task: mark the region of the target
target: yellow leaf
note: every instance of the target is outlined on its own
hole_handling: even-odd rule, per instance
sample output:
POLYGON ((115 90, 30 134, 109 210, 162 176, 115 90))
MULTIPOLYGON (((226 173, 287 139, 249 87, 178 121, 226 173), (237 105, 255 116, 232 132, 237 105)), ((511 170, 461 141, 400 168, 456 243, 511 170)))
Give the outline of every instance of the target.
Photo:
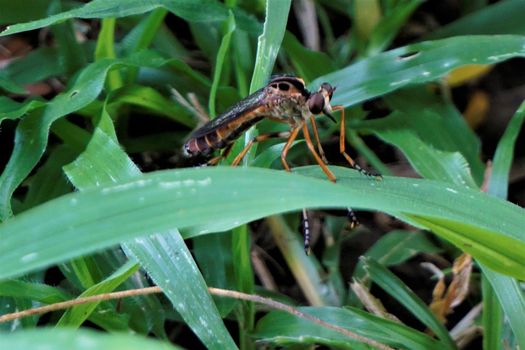
POLYGON ((446 78, 446 82, 447 82, 449 86, 453 87, 461 85, 471 80, 481 77, 486 74, 492 69, 492 65, 470 64, 472 65, 465 65, 457 68, 451 71, 446 78))

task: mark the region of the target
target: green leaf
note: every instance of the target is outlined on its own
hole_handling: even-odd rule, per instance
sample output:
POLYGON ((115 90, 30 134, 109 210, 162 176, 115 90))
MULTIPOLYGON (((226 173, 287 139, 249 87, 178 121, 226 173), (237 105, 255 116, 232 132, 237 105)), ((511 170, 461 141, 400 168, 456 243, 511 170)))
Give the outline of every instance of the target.
POLYGON ((24 103, 19 103, 4 96, 0 96, 0 125, 3 120, 15 120, 21 117, 30 111, 37 108, 44 106, 46 102, 34 100, 29 100, 24 103))
POLYGON ((42 303, 49 304, 60 302, 71 299, 72 295, 61 290, 61 289, 44 284, 27 282, 18 280, 7 280, 9 281, 0 282, 0 296, 5 296, 21 298, 25 298, 33 301, 37 301, 42 303))
POLYGON ((347 67, 319 78, 308 85, 313 89, 317 89, 320 84, 326 81, 337 87, 332 103, 336 105, 351 106, 363 101, 388 93, 406 86, 424 83, 437 80, 455 68, 468 64, 494 64, 515 57, 525 57, 525 40, 524 36, 506 35, 495 36, 470 36, 456 37, 440 40, 422 42, 391 50, 359 61, 347 67))
POLYGON ((124 59, 117 59, 113 60, 107 59, 93 63, 84 69, 70 90, 57 96, 49 102, 44 110, 30 113, 19 123, 15 137, 15 146, 9 161, 0 177, 0 219, 4 219, 11 215, 10 202, 12 193, 34 167, 44 152, 48 138, 48 132, 52 123, 62 117, 86 106, 95 100, 102 90, 106 76, 110 70, 124 65, 137 66, 152 66, 157 67, 165 64, 166 60, 151 52, 142 52, 124 59))
POLYGON ((8 348, 19 349, 49 350, 54 349, 58 350, 63 349, 92 350, 144 350, 142 349, 155 350, 182 349, 171 344, 129 334, 116 333, 110 334, 83 329, 79 330, 71 329, 41 329, 25 330, 12 333, 0 333, 0 342, 8 348))
MULTIPOLYGON (((498 299, 488 279, 492 273, 489 269, 489 274, 483 274, 482 287, 483 311, 482 317, 483 333, 483 349, 488 350, 500 350, 503 339, 503 332, 504 314, 498 299)), ((494 282, 497 282, 497 279, 493 279, 494 282)), ((506 282, 503 286, 508 286, 506 282)))
MULTIPOLYGON (((97 38, 97 43, 94 56, 96 62, 103 59, 113 59, 117 57, 115 52, 114 41, 115 41, 114 34, 116 23, 116 18, 106 18, 101 21, 101 28, 99 34, 97 38)), ((110 91, 117 89, 123 85, 122 77, 120 71, 114 70, 108 73, 107 82, 107 86, 110 91)))
MULTIPOLYGON (((158 9, 153 11, 139 22, 132 29, 122 41, 122 43, 126 53, 131 53, 140 51, 148 48, 156 38, 156 35, 159 34, 163 37, 165 37, 162 29, 159 33, 159 29, 162 28, 162 24, 167 14, 167 11, 163 9, 158 9)), ((172 55, 168 55, 170 58, 172 55)))
POLYGON ((489 181, 489 193, 497 197, 505 199, 507 197, 508 185, 508 178, 513 159, 515 144, 522 127, 525 120, 525 101, 520 106, 507 127, 499 143, 493 160, 492 171, 489 181))
MULTIPOLYGON (((457 180, 471 187, 477 186, 472 178, 468 164, 464 157, 458 152, 446 152, 436 149, 429 145, 428 140, 424 140, 412 131, 401 125, 392 123, 392 129, 374 129, 373 133, 377 135, 382 140, 399 148, 407 158, 414 169, 422 177, 444 181, 453 182, 457 180)), ((394 113, 389 121, 399 120, 394 113)))
POLYGON ((47 15, 48 8, 52 0, 43 0, 36 2, 29 0, 14 1, 8 0, 0 0, 0 7, 2 10, 0 13, 0 24, 9 24, 13 23, 33 20, 47 15))
MULTIPOLYGON (((146 229, 148 237, 138 238, 122 245, 127 255, 135 258, 148 273, 153 281, 161 288, 188 325, 209 349, 235 348, 234 342, 226 330, 217 310, 208 292, 207 288, 189 251, 177 230, 173 226, 169 228, 158 230, 154 227, 146 229)), ((139 170, 113 140, 99 129, 96 130, 86 151, 72 164, 66 167, 66 171, 73 184, 83 190, 104 184, 109 184, 119 180, 141 178, 139 170)))
POLYGON ((112 93, 109 100, 111 107, 126 104, 142 107, 159 115, 170 119, 192 128, 195 127, 196 123, 195 119, 190 115, 186 109, 176 104, 151 87, 135 85, 128 85, 116 90, 112 93))
MULTIPOLYGON (((303 307, 298 309, 333 325, 340 326, 358 334, 397 348, 418 349, 422 350, 433 349, 443 349, 443 345, 425 334, 404 325, 390 321, 354 308, 315 307, 303 307)), ((323 344, 331 347, 347 349, 370 349, 370 347, 332 330, 313 323, 307 320, 281 312, 271 312, 258 321, 254 336, 263 341, 285 346, 295 344, 305 347, 312 344, 323 344)))
MULTIPOLYGON (((166 10, 162 8, 158 8, 150 13, 131 29, 131 30, 121 42, 122 52, 126 55, 146 49, 150 46, 155 39, 158 32, 162 38, 166 38, 167 36, 163 30, 158 31, 161 27, 167 14, 166 10)), ((131 84, 136 82, 138 70, 137 68, 130 68, 126 73, 126 81, 131 84)), ((177 42, 174 36, 170 35, 173 44, 177 42)), ((166 57, 171 57, 175 55, 168 55, 166 57)))
POLYGON ((28 181, 28 190, 23 202, 22 211, 69 192, 73 189, 65 177, 62 170, 62 166, 72 161, 76 155, 69 147, 57 147, 50 152, 48 159, 28 181))
MULTIPOLYGON (((75 29, 71 20, 67 20, 50 28, 56 42, 56 46, 58 50, 59 60, 61 64, 64 68, 68 75, 72 75, 87 64, 87 58, 83 49, 76 37, 75 29)), ((62 1, 54 1, 49 8, 49 14, 53 14, 62 11, 62 1)))
MULTIPOLYGON (((19 308, 19 310, 35 307, 35 302, 49 304, 61 302, 73 299, 74 296, 59 289, 45 284, 37 283, 33 283, 16 280, 9 280, 11 281, 0 282, 0 296, 8 296, 17 297, 10 303, 15 303, 14 306, 19 308), (18 302, 24 301, 25 305, 18 302)), ((107 311, 103 313, 92 313, 89 318, 92 322, 109 331, 118 331, 128 330, 128 320, 122 315, 117 316, 114 314, 109 313, 107 311)), ((6 314, 10 312, 16 312, 14 309, 7 312, 2 312, 2 314, 6 314)), ((38 321, 38 315, 33 318, 38 321)))
POLYGON ((365 257, 363 262, 365 269, 369 274, 374 283, 378 284, 383 290, 398 301, 404 306, 416 317, 436 334, 444 346, 448 349, 456 349, 456 346, 447 330, 418 296, 411 290, 397 277, 387 269, 373 259, 365 257))
MULTIPOLYGON (((84 297, 107 293, 111 292, 138 270, 139 266, 133 261, 129 261, 107 278, 84 291, 79 297, 84 297)), ((78 328, 90 315, 101 302, 93 302, 75 306, 67 310, 57 323, 57 326, 78 328)))
POLYGON ((291 2, 290 0, 268 0, 266 3, 266 18, 262 34, 258 37, 258 43, 255 67, 250 87, 250 93, 254 92, 258 89, 264 86, 271 73, 285 33, 291 2))
POLYGON ((249 34, 241 30, 236 30, 233 35, 233 52, 232 59, 234 63, 234 71, 238 89, 240 96, 247 96, 249 93, 249 84, 248 80, 251 75, 254 65, 254 56, 252 52, 252 46, 249 34))
MULTIPOLYGON (((17 308, 17 303, 15 298, 9 297, 0 297, 0 312, 3 314, 1 315, 16 312, 17 308)), ((13 332, 13 330, 18 330, 23 325, 15 320, 7 323, 0 324, 0 331, 6 332, 13 332)))
POLYGON ((354 23, 355 29, 352 34, 358 53, 363 54, 369 42, 373 30, 381 21, 382 16, 381 9, 381 5, 379 0, 355 0, 351 6, 351 10, 353 10, 352 17, 354 23))
MULTIPOLYGON (((265 85, 272 72, 286 29, 291 2, 290 0, 268 0, 266 3, 266 15, 262 34, 258 38, 257 50, 255 64, 251 82, 249 92, 253 93, 257 90, 265 85)), ((254 126, 244 134, 244 140, 237 141, 233 149, 233 154, 238 154, 245 145, 256 135, 254 126)), ((256 144, 243 159, 242 163, 245 165, 252 159, 257 146, 256 144)))
MULTIPOLYGON (((12 25, 7 27, 0 35, 3 36, 36 29, 46 27, 73 18, 99 18, 122 17, 141 14, 160 8, 164 8, 176 15, 188 21, 201 22, 224 21, 228 16, 228 9, 222 4, 217 1, 209 0, 151 0, 146 2, 139 0, 94 0, 80 7, 41 19, 26 23, 12 25)), ((259 30, 259 25, 253 18, 248 16, 243 11, 235 11, 239 27, 245 30, 255 32, 259 30)))
POLYGON ((481 184, 484 166, 479 158, 480 146, 480 141, 453 105, 431 94, 420 89, 412 88, 399 91, 387 97, 387 102, 395 110, 390 116, 381 119, 361 121, 356 128, 374 133, 383 140, 396 146, 403 152, 417 172, 424 177, 476 187, 473 177, 481 184))
POLYGON ((525 3, 521 0, 505 0, 490 5, 468 15, 462 17, 457 20, 430 33, 426 38, 431 39, 453 36, 471 34, 525 34, 525 25, 522 16, 525 10, 525 3))
MULTIPOLYGON (((389 232, 380 238, 364 255, 377 261, 386 267, 402 263, 420 253, 436 253, 440 251, 422 232, 413 232, 401 230, 395 230, 389 232)), ((355 271, 352 277, 360 279, 364 276, 363 264, 361 260, 357 266, 355 271)))
MULTIPOLYGON (((271 146, 267 148, 259 154, 256 157, 250 164, 251 166, 265 168, 270 168, 273 162, 280 158, 286 142, 282 142, 271 146)), ((304 139, 299 141, 293 141, 291 148, 300 143, 304 143, 304 139)))
POLYGON ((347 127, 347 140, 354 149, 368 161, 372 168, 377 170, 380 174, 385 175, 392 175, 392 172, 388 166, 382 162, 376 154, 364 141, 358 134, 357 131, 347 127))
POLYGON ((218 50, 214 68, 213 80, 210 92, 209 103, 209 112, 211 117, 213 118, 216 116, 215 105, 215 100, 221 77, 221 74, 229 48, 230 44, 231 37, 236 27, 235 18, 231 12, 226 23, 226 28, 220 46, 218 50))
POLYGON ((126 253, 137 258, 153 280, 163 291, 191 329, 209 349, 236 348, 235 344, 226 329, 221 319, 218 311, 207 291, 205 283, 185 243, 177 230, 163 231, 164 234, 155 234, 143 239, 137 239, 125 246, 126 253))
MULTIPOLYGON (((257 50, 252 78, 250 85, 249 92, 253 93, 264 85, 272 72, 286 29, 291 2, 290 0, 266 0, 266 15, 262 33, 258 38, 257 50)), ((253 291, 254 279, 250 261, 250 237, 248 234, 248 228, 245 226, 235 229, 233 237, 233 254, 240 262, 235 271, 236 275, 236 280, 241 290, 248 292, 253 291)), ((248 332, 252 331, 254 323, 255 313, 253 303, 243 303, 243 307, 239 313, 241 331, 240 342, 243 348, 248 338, 248 332)), ((238 154, 243 147, 257 134, 254 126, 245 133, 244 138, 240 140, 234 145, 232 155, 238 154)), ((243 159, 243 164, 247 165, 248 161, 252 159, 257 146, 254 146, 250 151, 243 159)))
MULTIPOLYGON (((522 330, 523 322, 525 322, 525 298, 519 282, 515 279, 493 271, 486 267, 482 267, 483 274, 488 280, 507 318, 514 335, 516 342, 521 348, 525 343, 525 335, 522 330)), ((494 336, 500 335, 497 331, 494 335, 493 331, 502 325, 495 323, 502 319, 491 319, 485 321, 490 323, 490 327, 486 328, 486 332, 490 332, 489 339, 492 338, 494 343, 497 343, 497 348, 501 348, 502 342, 502 338, 494 339, 494 336)))
MULTIPOLYGON (((233 290, 236 288, 234 276, 234 261, 232 257, 232 240, 230 234, 219 233, 203 236, 198 236, 193 239, 193 246, 192 252, 199 267, 206 281, 207 285, 219 288, 233 290)), ((226 316, 232 309, 237 301, 233 299, 225 298, 217 298, 215 302, 222 316, 226 316)))
POLYGON ((103 277, 93 257, 89 256, 87 257, 79 257, 69 262, 63 266, 61 266, 61 270, 67 280, 74 284, 77 288, 81 289, 85 289, 94 286, 98 281, 102 280, 103 277))
MULTIPOLYGON (((510 270, 520 259, 523 259, 522 254, 525 253, 524 247, 516 241, 505 236, 498 236, 481 229, 460 222, 452 223, 447 220, 433 218, 431 223, 427 218, 414 218, 409 216, 414 224, 418 224, 430 230, 454 244, 459 248, 473 256, 479 261, 500 272, 505 273, 503 266, 507 266, 510 270), (464 234, 467 230, 470 231, 468 235, 464 234)), ((521 273, 515 274, 511 273, 512 276, 522 279, 521 273)))
MULTIPOLYGON (((13 81, 4 77, 0 76, 0 89, 15 94, 25 94, 27 93, 23 86, 21 86, 13 81)), ((4 75, 6 74, 1 74, 4 75)))
POLYGON ((405 1, 394 3, 394 7, 388 11, 381 20, 374 28, 368 41, 367 48, 367 54, 370 55, 376 54, 386 48, 396 36, 401 28, 417 8, 417 7, 423 3, 423 0, 411 0, 409 1, 405 1))
POLYGON ((332 281, 327 280, 322 267, 318 260, 312 255, 306 255, 304 252, 304 241, 295 230, 291 230, 282 216, 277 215, 265 219, 271 230, 273 237, 293 275, 309 303, 315 306, 338 306, 342 304, 341 296, 337 294, 337 291, 332 281))
MULTIPOLYGON (((493 311, 497 307, 491 297, 493 292, 496 295, 513 331, 517 343, 519 347, 525 347, 525 335, 522 331, 522 326, 525 321, 525 297, 518 281, 517 280, 493 271, 486 267, 481 266, 484 274, 492 288, 487 296, 484 295, 484 306, 488 306, 487 312, 493 311)), ((497 147, 492 169, 492 173, 489 179, 488 193, 500 198, 506 198, 507 194, 508 182, 509 173, 513 158, 516 140, 522 127, 525 117, 525 101, 520 106, 510 122, 497 147)), ((500 347, 501 319, 488 319, 484 314, 484 320, 485 332, 487 339, 486 344, 490 344, 494 348, 500 347)))
POLYGON ((15 59, 2 69, 0 75, 18 84, 25 84, 37 82, 53 77, 57 77, 66 73, 66 68, 61 62, 58 48, 41 47, 31 51, 25 56, 15 59))
MULTIPOLYGON (((161 339, 167 339, 165 328, 166 314, 165 305, 160 302, 158 293, 148 295, 139 295, 120 299, 117 304, 117 308, 110 310, 101 308, 97 308, 92 315, 109 316, 119 316, 125 320, 124 329, 131 329, 137 333, 146 335, 152 333, 161 339)), ((108 276, 129 260, 124 253, 120 248, 109 249, 94 255, 94 257, 104 276, 108 276)), ((121 284, 119 290, 127 290, 141 288, 149 286, 149 280, 145 274, 140 272, 135 274, 132 278, 128 279, 121 284)))
POLYGON ((296 75, 302 77, 307 83, 320 76, 330 73, 336 69, 335 65, 325 53, 307 49, 301 44, 293 34, 286 32, 284 38, 282 47, 286 52, 290 59, 294 67, 296 75))
MULTIPOLYGON (((254 294, 255 279, 251 261, 251 238, 247 225, 242 225, 233 229, 231 233, 232 243, 232 250, 231 254, 232 258, 236 263, 233 267, 235 282, 235 289, 248 294, 254 294)), ((239 330, 239 338, 240 348, 245 348, 246 344, 250 342, 251 337, 250 333, 253 331, 255 320, 255 303, 243 301, 235 314, 237 319, 239 330)))
POLYGON ((442 234, 498 271, 520 278, 524 278, 525 245, 522 233, 525 226, 524 210, 512 204, 464 187, 435 181, 387 177, 379 183, 348 169, 331 167, 338 179, 338 184, 328 183, 318 166, 295 169, 298 174, 255 168, 239 168, 217 167, 164 171, 148 174, 112 185, 63 196, 23 213, 0 226, 0 278, 12 277, 136 237, 175 228, 222 223, 222 231, 268 215, 308 208, 321 208, 348 207, 383 211, 399 216, 404 215, 421 226, 447 230, 442 234), (322 180, 299 175, 319 176, 322 180))
POLYGON ((220 44, 220 23, 212 23, 208 25, 203 25, 200 23, 189 23, 191 34, 195 43, 204 56, 208 61, 213 62, 216 58, 217 54, 220 44))

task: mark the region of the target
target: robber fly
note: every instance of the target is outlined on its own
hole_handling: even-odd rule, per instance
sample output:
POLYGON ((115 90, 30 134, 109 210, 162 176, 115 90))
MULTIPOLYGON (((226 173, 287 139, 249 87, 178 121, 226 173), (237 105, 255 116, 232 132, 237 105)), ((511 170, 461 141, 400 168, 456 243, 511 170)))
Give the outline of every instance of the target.
MULTIPOLYGON (((330 181, 336 182, 336 177, 327 166, 327 161, 320 141, 314 116, 322 113, 335 122, 332 111, 341 111, 340 135, 340 152, 349 163, 351 167, 367 175, 371 175, 360 167, 345 151, 345 125, 344 108, 340 106, 331 106, 330 101, 336 88, 327 83, 323 83, 316 92, 311 92, 306 89, 304 81, 300 78, 292 76, 276 76, 271 79, 267 85, 239 102, 225 112, 195 131, 183 146, 184 151, 188 156, 209 155, 216 150, 224 149, 221 155, 211 159, 207 164, 214 165, 227 156, 231 150, 234 142, 238 137, 252 126, 265 118, 279 122, 285 123, 290 126, 290 131, 264 134, 259 135, 252 139, 236 157, 231 164, 237 166, 254 143, 277 137, 287 139, 281 154, 281 162, 286 170, 291 171, 285 157, 298 134, 302 130, 308 148, 330 181), (317 150, 312 141, 307 122, 310 121, 317 146, 317 150)), ((303 226, 305 241, 305 250, 309 252, 309 231, 306 213, 303 209, 303 226)), ((349 209, 349 217, 353 226, 357 223, 353 211, 349 209)))

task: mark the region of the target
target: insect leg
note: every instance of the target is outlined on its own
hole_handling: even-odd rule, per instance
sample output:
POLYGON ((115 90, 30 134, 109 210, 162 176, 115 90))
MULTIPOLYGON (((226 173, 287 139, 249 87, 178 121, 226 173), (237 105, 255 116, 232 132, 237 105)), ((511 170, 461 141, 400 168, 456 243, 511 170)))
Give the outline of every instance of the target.
POLYGON ((232 163, 232 166, 237 166, 255 142, 261 142, 267 140, 271 138, 284 138, 289 137, 290 133, 288 132, 273 132, 275 133, 270 133, 258 135, 248 142, 241 152, 236 156, 232 163))
POLYGON ((340 152, 345 158, 349 163, 352 168, 367 176, 373 176, 382 179, 381 175, 371 173, 364 169, 359 166, 346 152, 345 147, 345 130, 346 132, 345 124, 345 120, 344 107, 340 105, 331 107, 334 110, 341 110, 340 144, 340 152))
POLYGON ((306 255, 309 255, 311 251, 310 242, 310 233, 309 220, 307 214, 307 210, 303 208, 302 212, 301 225, 301 230, 303 234, 304 240, 304 248, 306 255))
MULTIPOLYGON (((304 246, 305 252, 308 256, 310 252, 310 235, 309 222, 306 209, 302 210, 301 226, 301 230, 303 234, 304 240, 304 246)), ((286 156, 293 142, 297 136, 300 129, 300 127, 296 127, 296 128, 292 130, 288 139, 285 145, 281 154, 281 160, 284 167, 289 173, 291 171, 286 161, 286 156)), ((306 124, 303 125, 306 127, 306 124)))
POLYGON ((312 114, 310 117, 311 124, 315 139, 316 139, 318 151, 322 159, 325 163, 328 163, 328 161, 325 155, 325 153, 322 147, 319 136, 317 127, 314 116, 312 114))
POLYGON ((228 156, 231 151, 233 147, 233 144, 231 144, 227 146, 219 156, 213 158, 207 162, 207 165, 212 166, 214 166, 218 164, 219 162, 220 161, 228 156))
POLYGON ((350 230, 358 226, 359 224, 359 222, 355 213, 352 209, 352 208, 347 207, 347 216, 349 223, 350 230))
POLYGON ((315 159, 329 179, 330 181, 335 182, 336 182, 336 178, 334 174, 329 170, 327 166, 320 157, 317 153, 311 139, 306 123, 304 124, 303 125, 303 133, 305 137, 305 140, 310 151, 313 155, 315 159))
POLYGON ((286 161, 286 157, 289 150, 293 142, 296 138, 300 129, 301 128, 297 127, 291 131, 287 141, 281 153, 281 161, 286 171, 290 172, 291 171, 286 161))

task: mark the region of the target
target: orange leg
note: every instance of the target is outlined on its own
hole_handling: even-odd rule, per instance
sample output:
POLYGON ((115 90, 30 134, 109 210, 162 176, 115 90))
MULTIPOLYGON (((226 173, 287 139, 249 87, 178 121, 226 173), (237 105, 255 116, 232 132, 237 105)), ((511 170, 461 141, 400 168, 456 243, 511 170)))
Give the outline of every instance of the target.
POLYGON ((345 126, 345 120, 344 107, 340 105, 334 106, 332 108, 333 111, 339 110, 341 111, 340 136, 339 145, 340 143, 340 152, 345 158, 349 163, 352 168, 367 176, 373 176, 381 178, 381 175, 373 174, 360 167, 346 152, 345 147, 345 139, 346 141, 345 134, 346 129, 345 126))
POLYGON ((300 128, 298 127, 291 131, 287 141, 281 153, 281 161, 286 171, 290 172, 291 171, 286 161, 286 157, 289 150, 293 142, 296 138, 298 134, 300 128))
POLYGON ((336 182, 336 178, 334 174, 329 170, 327 166, 320 157, 316 151, 311 139, 306 122, 304 125, 303 123, 303 133, 305 137, 305 140, 310 151, 313 155, 315 159, 329 179, 330 181, 335 182, 336 182))
POLYGON ((283 138, 288 137, 290 133, 288 132, 274 132, 276 133, 271 133, 259 135, 250 140, 243 149, 235 158, 232 163, 232 166, 237 166, 244 157, 255 142, 259 142, 267 140, 271 138, 283 138))
POLYGON ((328 164, 328 161, 325 155, 325 153, 322 147, 319 136, 317 127, 314 116, 312 115, 310 116, 310 120, 312 127, 313 132, 317 143, 318 151, 324 163, 328 164))
MULTIPOLYGON (((328 168, 321 158, 317 153, 310 137, 310 136, 306 122, 303 126, 303 133, 305 137, 305 140, 310 151, 314 156, 316 160, 321 167, 323 171, 332 182, 336 182, 336 178, 332 172, 328 168)), ((306 209, 303 209, 302 214, 302 224, 304 240, 304 247, 306 255, 310 255, 309 254, 311 250, 310 243, 310 237, 309 222, 307 214, 306 209)))
POLYGON ((214 166, 218 164, 219 162, 220 161, 228 156, 231 151, 233 147, 233 144, 229 144, 219 156, 213 158, 207 162, 207 165, 210 166, 214 166))

